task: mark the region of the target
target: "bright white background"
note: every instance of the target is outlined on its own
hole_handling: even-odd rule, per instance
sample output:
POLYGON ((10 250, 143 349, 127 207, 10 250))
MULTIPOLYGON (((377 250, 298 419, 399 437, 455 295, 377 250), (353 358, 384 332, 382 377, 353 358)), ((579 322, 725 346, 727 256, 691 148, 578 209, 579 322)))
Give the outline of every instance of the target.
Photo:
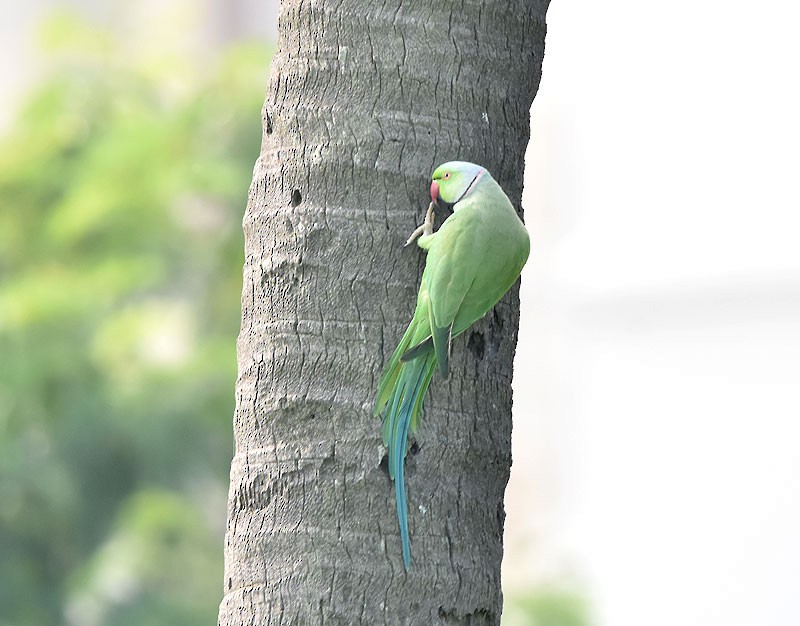
POLYGON ((515 376, 514 466, 508 492, 506 583, 512 589, 535 580, 562 580, 588 593, 598 626, 783 626, 800 623, 800 90, 800 12, 792 3, 591 1, 553 0, 549 11, 544 77, 532 111, 532 140, 527 157, 525 209, 534 244, 533 258, 523 274, 522 320, 515 376))

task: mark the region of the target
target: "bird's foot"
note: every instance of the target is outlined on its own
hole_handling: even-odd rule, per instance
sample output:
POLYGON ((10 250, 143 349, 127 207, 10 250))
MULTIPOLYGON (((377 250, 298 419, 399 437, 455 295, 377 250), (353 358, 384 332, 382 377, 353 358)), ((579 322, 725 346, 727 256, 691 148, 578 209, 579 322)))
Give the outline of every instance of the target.
POLYGON ((434 204, 432 201, 429 205, 426 215, 425 222, 412 232, 412 233, 404 245, 404 247, 409 245, 418 238, 423 235, 431 235, 433 232, 433 228, 435 216, 434 209, 434 204))

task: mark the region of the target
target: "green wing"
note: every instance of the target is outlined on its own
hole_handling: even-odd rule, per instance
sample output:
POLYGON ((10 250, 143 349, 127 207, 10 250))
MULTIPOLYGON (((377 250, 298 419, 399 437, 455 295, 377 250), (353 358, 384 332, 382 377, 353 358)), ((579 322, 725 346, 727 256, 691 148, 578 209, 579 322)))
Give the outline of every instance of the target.
POLYGON ((479 271, 481 255, 475 253, 479 243, 480 229, 475 222, 480 219, 476 211, 464 214, 460 212, 450 217, 430 239, 425 269, 422 280, 426 285, 429 297, 429 321, 433 348, 435 352, 440 372, 446 379, 449 373, 449 363, 450 345, 453 334, 453 327, 457 314, 479 271))
POLYGON ((516 280, 528 256, 529 242, 527 232, 500 188, 495 185, 496 194, 489 192, 475 195, 458 211, 447 219, 438 232, 420 239, 419 245, 428 250, 427 260, 422 282, 427 291, 430 335, 418 342, 414 342, 401 356, 402 361, 408 361, 431 351, 435 352, 440 371, 445 378, 449 373, 450 340, 462 332, 491 309, 516 280))

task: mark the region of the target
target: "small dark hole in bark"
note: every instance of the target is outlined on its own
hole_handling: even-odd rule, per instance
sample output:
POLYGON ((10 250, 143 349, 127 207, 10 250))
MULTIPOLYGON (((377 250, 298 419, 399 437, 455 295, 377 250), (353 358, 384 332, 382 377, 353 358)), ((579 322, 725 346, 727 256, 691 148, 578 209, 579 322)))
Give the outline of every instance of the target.
POLYGON ((475 331, 470 334, 467 346, 470 351, 475 355, 477 359, 482 360, 485 352, 485 342, 482 333, 475 331))
POLYGON ((413 440, 409 448, 409 453, 412 455, 416 455, 420 451, 420 447, 417 442, 416 440, 413 440))
POLYGON ((232 578, 229 578, 228 581, 228 590, 231 590, 232 588, 232 578))
POLYGON ((264 116, 264 130, 266 134, 271 134, 273 131, 273 127, 270 116, 269 115, 265 113, 264 116))
POLYGON ((382 472, 387 476, 387 479, 389 476, 388 459, 388 453, 383 455, 383 457, 380 462, 379 467, 382 472))
POLYGON ((300 205, 302 201, 302 197, 301 193, 299 189, 295 189, 291 195, 291 201, 290 203, 292 207, 296 207, 300 205))

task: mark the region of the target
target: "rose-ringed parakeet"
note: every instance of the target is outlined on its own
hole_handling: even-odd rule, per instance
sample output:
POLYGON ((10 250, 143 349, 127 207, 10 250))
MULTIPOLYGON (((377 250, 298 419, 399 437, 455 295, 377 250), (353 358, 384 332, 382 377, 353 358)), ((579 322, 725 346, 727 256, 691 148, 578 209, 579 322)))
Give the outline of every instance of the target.
POLYGON ((409 533, 404 478, 404 463, 409 432, 416 432, 424 397, 436 370, 444 377, 448 377, 451 340, 491 310, 518 278, 529 254, 529 239, 527 231, 505 193, 484 167, 467 162, 448 162, 437 168, 432 175, 431 200, 425 222, 412 234, 406 245, 418 237, 418 245, 428 253, 413 318, 382 374, 374 410, 376 416, 383 415, 382 435, 389 452, 388 471, 395 484, 396 505, 401 537, 404 566, 408 569, 410 562, 409 533), (444 222, 437 232, 433 233, 433 209, 440 201, 452 205, 453 213, 444 222))

